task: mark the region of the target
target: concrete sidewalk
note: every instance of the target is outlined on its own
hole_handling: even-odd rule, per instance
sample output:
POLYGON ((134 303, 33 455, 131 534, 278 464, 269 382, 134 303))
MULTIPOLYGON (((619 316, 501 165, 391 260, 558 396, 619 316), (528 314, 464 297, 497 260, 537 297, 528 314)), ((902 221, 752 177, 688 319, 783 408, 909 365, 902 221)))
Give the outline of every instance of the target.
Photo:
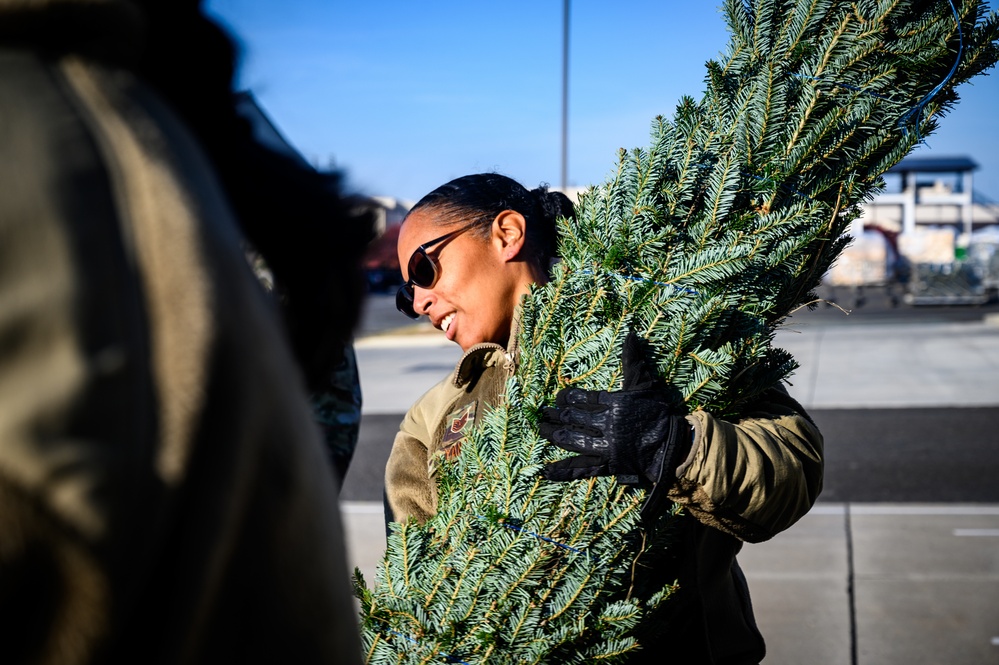
MULTIPOLYGON (((999 663, 999 505, 830 504, 820 503, 795 526, 766 543, 745 545, 739 559, 750 585, 757 620, 768 646, 767 665, 963 665, 999 663)), ((342 505, 352 564, 359 567, 370 585, 386 543, 380 503, 346 503, 342 505)))
MULTIPOLYGON (((766 543, 745 546, 740 559, 752 591, 757 620, 768 644, 767 664, 905 665, 999 663, 999 505, 825 503, 821 502, 795 526, 766 543)), ((789 390, 808 408, 999 406, 999 324, 978 323, 880 324, 857 326, 800 325, 778 332, 777 345, 790 350, 801 365, 789 390)), ((382 337, 359 340, 357 348, 366 413, 403 413, 417 396, 448 372, 461 352, 452 345, 442 345, 436 337, 382 337)), ((342 503, 351 562, 362 570, 370 585, 384 550, 385 539, 381 503, 342 503)))
POLYGON ((953 665, 999 663, 999 505, 831 504, 819 503, 798 523, 769 542, 745 546, 739 558, 750 586, 758 623, 768 645, 767 664, 953 665))

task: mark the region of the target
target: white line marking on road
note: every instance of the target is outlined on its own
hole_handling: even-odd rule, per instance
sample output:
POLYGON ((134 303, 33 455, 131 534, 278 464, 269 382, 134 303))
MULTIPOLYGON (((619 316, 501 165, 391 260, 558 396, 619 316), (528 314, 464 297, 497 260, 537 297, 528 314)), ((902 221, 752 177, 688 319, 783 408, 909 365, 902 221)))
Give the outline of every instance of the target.
POLYGON ((845 505, 841 503, 820 503, 815 505, 810 509, 809 514, 816 515, 845 515, 845 505))
POLYGON ((962 516, 999 515, 999 505, 992 504, 988 505, 964 505, 956 504, 952 505, 942 504, 937 505, 915 504, 859 504, 855 503, 851 505, 852 515, 921 516, 962 516))
POLYGON ((977 528, 958 528, 953 531, 953 536, 964 537, 999 537, 999 529, 977 528))
POLYGON ((384 509, 383 502, 341 501, 340 506, 341 512, 352 514, 382 514, 384 509))

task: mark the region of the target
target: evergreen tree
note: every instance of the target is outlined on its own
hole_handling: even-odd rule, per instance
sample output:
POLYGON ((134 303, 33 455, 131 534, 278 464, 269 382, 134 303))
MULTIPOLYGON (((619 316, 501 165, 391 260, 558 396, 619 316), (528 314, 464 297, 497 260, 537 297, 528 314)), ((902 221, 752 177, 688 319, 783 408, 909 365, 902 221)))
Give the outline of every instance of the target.
POLYGON ((619 662, 653 638, 674 587, 654 574, 671 555, 671 531, 678 505, 648 526, 638 519, 643 493, 606 478, 555 484, 540 477, 541 464, 564 454, 537 436, 537 414, 567 384, 589 389, 616 389, 621 383, 621 344, 630 329, 648 340, 662 377, 679 391, 687 407, 727 417, 793 372, 794 358, 773 345, 774 332, 794 309, 816 302, 813 289, 847 242, 844 233, 864 202, 883 186, 882 174, 934 130, 941 115, 958 100, 954 87, 993 66, 998 56, 999 19, 978 0, 726 0, 724 10, 732 38, 722 59, 709 62, 703 99, 682 98, 672 120, 654 120, 650 147, 622 153, 611 179, 580 197, 577 221, 561 220, 561 258, 548 284, 534 288, 522 312, 519 368, 507 386, 506 401, 492 410, 455 459, 439 469, 439 513, 423 526, 411 522, 394 528, 373 589, 356 576, 368 662, 423 663, 619 662))

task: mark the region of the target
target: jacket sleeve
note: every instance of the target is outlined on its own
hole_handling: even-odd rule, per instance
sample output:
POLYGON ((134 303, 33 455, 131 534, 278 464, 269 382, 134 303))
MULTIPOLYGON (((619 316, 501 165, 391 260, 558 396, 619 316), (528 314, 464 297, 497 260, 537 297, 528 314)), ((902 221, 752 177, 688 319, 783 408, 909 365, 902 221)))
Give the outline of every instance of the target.
POLYGON ((396 435, 386 467, 385 482, 387 506, 392 513, 385 516, 387 521, 405 522, 412 517, 422 524, 426 522, 437 510, 436 491, 429 467, 429 458, 432 447, 433 429, 439 418, 435 418, 430 406, 438 401, 432 394, 439 390, 439 385, 418 401, 405 416, 396 435))
POLYGON ((677 470, 678 481, 670 491, 670 497, 687 508, 698 521, 749 542, 762 542, 790 526, 810 509, 822 488, 823 468, 823 436, 800 405, 787 394, 783 387, 777 387, 766 394, 765 399, 751 406, 742 417, 729 421, 716 418, 702 410, 688 415, 694 438, 690 454, 677 470))

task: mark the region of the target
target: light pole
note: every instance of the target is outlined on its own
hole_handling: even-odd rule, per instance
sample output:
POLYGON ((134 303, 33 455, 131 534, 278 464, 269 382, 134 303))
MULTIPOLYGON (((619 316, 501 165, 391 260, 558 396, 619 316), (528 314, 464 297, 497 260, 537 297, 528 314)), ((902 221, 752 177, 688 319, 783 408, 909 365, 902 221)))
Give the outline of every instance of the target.
POLYGON ((562 126, 561 149, 561 188, 564 193, 567 189, 568 181, 568 85, 569 63, 569 20, 570 0, 564 0, 563 5, 563 51, 562 84, 562 126))

